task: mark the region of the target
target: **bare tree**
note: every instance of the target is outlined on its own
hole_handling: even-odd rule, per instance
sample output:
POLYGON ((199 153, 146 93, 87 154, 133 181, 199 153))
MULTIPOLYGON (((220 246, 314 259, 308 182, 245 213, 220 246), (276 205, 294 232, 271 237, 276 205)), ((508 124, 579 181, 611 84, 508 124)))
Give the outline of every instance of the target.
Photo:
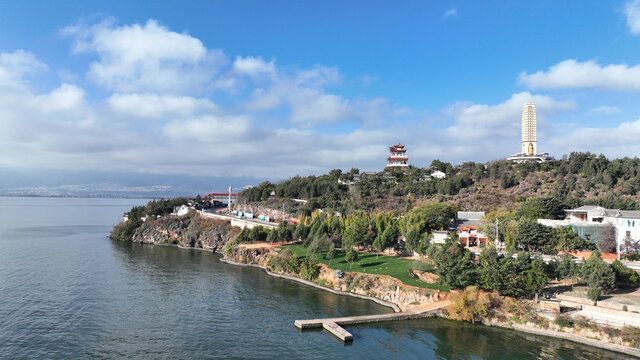
POLYGON ((606 253, 616 253, 616 227, 612 224, 606 224, 604 227, 601 240, 597 243, 597 247, 601 252, 606 253))
POLYGON ((628 235, 623 238, 622 243, 620 246, 620 254, 625 257, 628 257, 639 253, 640 251, 640 244, 637 243, 639 242, 634 240, 628 235))

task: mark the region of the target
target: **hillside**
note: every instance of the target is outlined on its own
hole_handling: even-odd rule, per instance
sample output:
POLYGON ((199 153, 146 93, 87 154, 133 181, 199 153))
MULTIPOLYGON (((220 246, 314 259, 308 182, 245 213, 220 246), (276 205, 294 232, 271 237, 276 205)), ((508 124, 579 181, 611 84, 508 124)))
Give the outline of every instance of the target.
POLYGON ((257 186, 244 191, 241 195, 240 203, 259 203, 266 206, 278 207, 285 205, 288 211, 308 213, 315 208, 339 211, 347 214, 360 209, 371 211, 396 211, 402 213, 422 203, 437 201, 447 202, 463 210, 481 210, 488 211, 501 207, 511 209, 528 197, 554 198, 567 207, 575 207, 587 204, 595 204, 610 208, 629 209, 640 209, 640 161, 637 157, 610 160, 603 156, 587 153, 572 153, 568 158, 544 163, 526 163, 518 164, 504 160, 482 163, 467 162, 455 166, 435 159, 429 168, 412 167, 405 171, 385 171, 374 174, 360 174, 356 168, 346 173, 335 169, 325 175, 292 178, 278 183, 264 182, 257 186), (445 179, 427 178, 434 168, 448 174, 445 179), (306 206, 290 200, 294 198, 308 200, 306 206))

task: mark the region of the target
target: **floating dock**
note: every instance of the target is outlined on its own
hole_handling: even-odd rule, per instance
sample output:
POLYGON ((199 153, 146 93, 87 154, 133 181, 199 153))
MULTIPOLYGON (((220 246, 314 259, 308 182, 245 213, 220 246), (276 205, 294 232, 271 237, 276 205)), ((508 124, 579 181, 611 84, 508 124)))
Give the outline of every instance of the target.
POLYGON ((419 310, 399 312, 395 313, 359 316, 334 318, 315 319, 305 320, 295 320, 294 325, 299 329, 323 328, 338 338, 345 342, 353 340, 353 335, 341 327, 347 325, 405 320, 432 317, 436 311, 447 306, 450 302, 446 301, 441 301, 439 302, 430 304, 425 308, 419 310))

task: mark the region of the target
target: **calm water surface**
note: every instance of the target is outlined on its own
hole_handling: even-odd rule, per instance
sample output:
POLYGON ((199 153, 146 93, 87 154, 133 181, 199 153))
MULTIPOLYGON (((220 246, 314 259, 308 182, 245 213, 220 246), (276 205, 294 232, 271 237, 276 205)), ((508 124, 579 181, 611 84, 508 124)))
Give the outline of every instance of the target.
POLYGON ((369 314, 390 312, 388 308, 360 299, 335 295, 282 279, 270 277, 260 270, 221 263, 218 255, 203 251, 114 242, 106 238, 109 230, 131 206, 146 203, 142 200, 106 199, 0 198, 0 359, 34 358, 134 358, 297 359, 626 359, 626 356, 564 341, 440 319, 429 319, 347 327, 355 336, 354 344, 346 346, 323 331, 300 332, 293 327, 294 319, 369 314))

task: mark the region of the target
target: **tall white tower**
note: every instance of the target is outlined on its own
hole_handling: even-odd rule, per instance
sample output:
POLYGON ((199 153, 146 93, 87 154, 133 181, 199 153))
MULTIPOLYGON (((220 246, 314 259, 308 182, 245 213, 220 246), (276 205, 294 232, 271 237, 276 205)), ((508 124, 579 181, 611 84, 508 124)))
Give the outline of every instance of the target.
POLYGON ((524 103, 522 109, 522 154, 532 156, 537 154, 537 125, 535 103, 524 103))

